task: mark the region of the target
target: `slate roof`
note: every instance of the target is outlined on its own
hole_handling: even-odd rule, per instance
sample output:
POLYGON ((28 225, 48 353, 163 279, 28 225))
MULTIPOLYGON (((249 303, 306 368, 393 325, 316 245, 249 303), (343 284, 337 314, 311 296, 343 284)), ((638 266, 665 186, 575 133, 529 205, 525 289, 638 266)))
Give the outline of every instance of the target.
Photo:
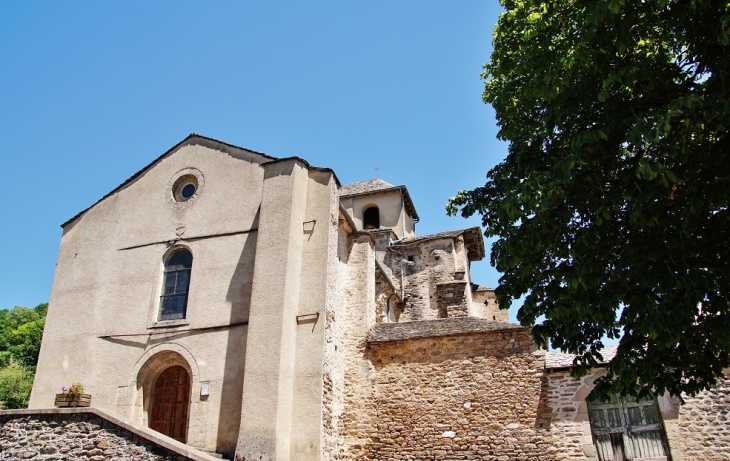
POLYGON ((410 339, 483 333, 497 331, 525 329, 519 325, 472 317, 460 317, 456 318, 435 319, 395 323, 377 323, 368 331, 367 339, 368 343, 375 343, 406 340, 410 339))
POLYGON ((459 230, 447 231, 415 237, 401 239, 393 243, 394 247, 406 246, 432 240, 451 238, 452 239, 463 235, 464 240, 468 256, 470 261, 475 261, 483 259, 485 255, 485 248, 481 228, 476 227, 459 230))
MULTIPOLYGON (((576 355, 557 352, 548 352, 545 357, 545 369, 568 368, 573 367, 573 361, 576 355)), ((604 360, 599 363, 603 364, 607 363, 616 355, 617 346, 607 346, 600 352, 604 360)))
POLYGON ((491 288, 473 283, 472 282, 471 287, 472 292, 495 291, 493 290, 495 289, 491 288))
POLYGON ((343 185, 340 190, 340 196, 358 195, 383 190, 391 189, 397 187, 387 182, 379 179, 369 180, 343 185))

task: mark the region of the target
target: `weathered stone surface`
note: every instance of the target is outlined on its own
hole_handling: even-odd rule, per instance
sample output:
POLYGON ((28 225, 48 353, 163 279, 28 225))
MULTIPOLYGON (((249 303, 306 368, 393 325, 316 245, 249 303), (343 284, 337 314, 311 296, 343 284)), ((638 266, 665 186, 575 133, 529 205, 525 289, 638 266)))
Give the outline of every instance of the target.
MULTIPOLYGON (((573 366, 573 362, 575 355, 557 352, 547 352, 545 359, 545 369, 552 369, 569 368, 573 366)), ((612 360, 616 354, 617 348, 619 346, 606 346, 601 350, 601 354, 604 359, 598 363, 605 364, 612 360)))
POLYGON ((575 461, 596 459, 591 451, 593 447, 592 437, 585 398, 592 388, 592 384, 595 377, 585 377, 579 380, 571 377, 568 370, 554 372, 548 372, 545 379, 547 383, 546 404, 544 417, 552 435, 553 443, 550 450, 556 460, 575 461), (586 452, 585 445, 591 449, 586 452))
POLYGON ((694 397, 685 397, 685 405, 679 408, 679 413, 677 421, 677 433, 675 439, 675 444, 684 457, 684 461, 697 460, 717 461, 730 459, 730 376, 719 381, 718 386, 709 391, 703 392, 694 397))
POLYGON ((0 459, 5 460, 23 459, 40 460, 58 460, 65 459, 99 461, 103 460, 176 461, 189 460, 189 458, 181 456, 127 431, 91 413, 77 414, 39 414, 30 416, 8 415, 0 415, 0 459))
MULTIPOLYGON (((358 447, 348 446, 341 455, 342 459, 395 460, 447 460, 466 459, 495 460, 551 460, 551 434, 544 424, 545 405, 542 372, 544 364, 541 354, 535 354, 535 347, 528 329, 516 327, 465 335, 438 336, 413 335, 416 339, 376 341, 370 343, 369 357, 372 367, 365 383, 346 382, 346 389, 356 386, 371 391, 375 415, 353 427, 344 427, 344 433, 355 433, 364 443, 358 447)), ((465 319, 446 319, 427 323, 436 324, 465 319)))
POLYGON ((524 330, 524 328, 516 324, 506 323, 471 317, 458 317, 454 318, 439 319, 397 323, 382 323, 374 325, 368 333, 367 340, 370 343, 407 340, 411 339, 470 334, 504 330, 524 330))

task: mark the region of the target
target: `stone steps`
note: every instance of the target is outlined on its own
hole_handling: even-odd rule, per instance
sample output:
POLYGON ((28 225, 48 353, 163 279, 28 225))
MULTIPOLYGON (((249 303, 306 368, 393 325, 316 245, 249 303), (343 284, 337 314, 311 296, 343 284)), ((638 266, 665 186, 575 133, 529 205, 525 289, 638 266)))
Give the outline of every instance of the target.
POLYGON ((198 448, 196 449, 212 457, 226 461, 231 461, 227 459, 229 458, 224 458, 223 455, 212 450, 198 448))

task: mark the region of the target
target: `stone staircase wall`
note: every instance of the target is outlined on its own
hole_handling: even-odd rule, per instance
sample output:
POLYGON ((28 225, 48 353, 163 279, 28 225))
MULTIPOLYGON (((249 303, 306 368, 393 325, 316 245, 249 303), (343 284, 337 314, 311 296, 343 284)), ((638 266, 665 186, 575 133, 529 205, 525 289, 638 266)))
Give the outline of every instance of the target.
POLYGON ((67 459, 98 461, 113 459, 117 460, 172 461, 211 461, 220 459, 204 453, 149 429, 95 408, 65 408, 42 410, 8 410, 0 412, 0 459, 60 460, 67 459))

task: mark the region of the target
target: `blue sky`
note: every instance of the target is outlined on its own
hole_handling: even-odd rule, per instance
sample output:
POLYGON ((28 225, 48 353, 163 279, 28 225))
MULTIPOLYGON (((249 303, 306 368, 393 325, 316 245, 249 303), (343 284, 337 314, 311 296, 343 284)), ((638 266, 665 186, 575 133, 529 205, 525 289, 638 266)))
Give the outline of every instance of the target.
MULTIPOLYGON (((300 156, 316 166, 333 168, 343 183, 372 179, 378 167, 380 179, 408 187, 422 221, 416 227, 419 235, 481 224, 479 219, 448 218, 443 211, 447 200, 458 191, 484 184, 486 171, 505 157, 508 145, 496 139, 497 128, 492 109, 481 101, 481 71, 491 52, 491 34, 501 8, 497 1, 390 1, 226 2, 142 1, 106 2, 1 2, 0 10, 0 158, 5 175, 0 184, 3 199, 0 232, 0 309, 20 305, 32 306, 49 299, 61 231, 59 225, 100 198, 192 132, 279 157, 300 156)), ((473 265, 474 282, 495 287, 499 276, 486 259, 473 265)))

